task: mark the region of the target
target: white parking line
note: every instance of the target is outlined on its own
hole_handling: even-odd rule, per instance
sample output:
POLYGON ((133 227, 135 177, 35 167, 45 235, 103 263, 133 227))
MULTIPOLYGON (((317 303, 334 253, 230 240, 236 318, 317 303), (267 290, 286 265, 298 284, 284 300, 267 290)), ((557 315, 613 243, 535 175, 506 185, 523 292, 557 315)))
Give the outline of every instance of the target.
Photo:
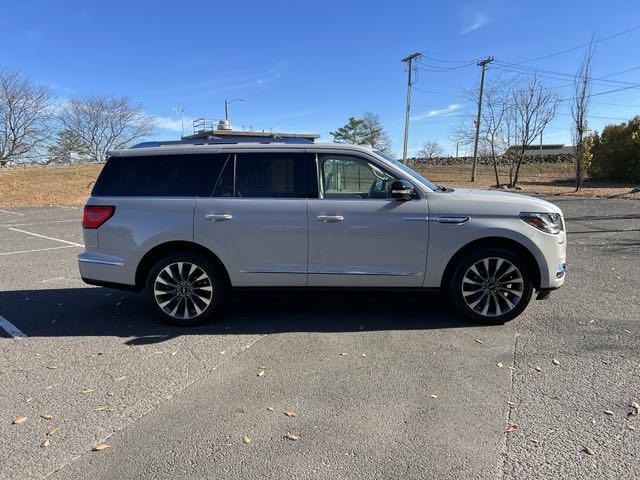
POLYGON ((26 250, 17 251, 0 253, 0 256, 4 256, 11 255, 29 253, 47 251, 54 250, 72 248, 77 248, 77 246, 73 245, 67 245, 63 246, 45 248, 26 250))
POLYGON ((84 247, 84 245, 69 241, 60 239, 39 234, 15 228, 7 227, 10 230, 30 235, 55 241, 67 244, 78 247, 84 247))
POLYGON ((6 319, 0 315, 0 328, 4 329, 8 334, 17 339, 27 338, 27 335, 6 319))
POLYGON ((80 224, 81 220, 76 218, 76 219, 57 220, 37 222, 27 223, 10 223, 0 224, 1 227, 12 227, 27 226, 44 225, 62 223, 76 222, 76 223, 80 224))
POLYGON ((24 216, 24 214, 22 213, 13 212, 4 210, 0 210, 1 213, 11 214, 15 215, 24 216))

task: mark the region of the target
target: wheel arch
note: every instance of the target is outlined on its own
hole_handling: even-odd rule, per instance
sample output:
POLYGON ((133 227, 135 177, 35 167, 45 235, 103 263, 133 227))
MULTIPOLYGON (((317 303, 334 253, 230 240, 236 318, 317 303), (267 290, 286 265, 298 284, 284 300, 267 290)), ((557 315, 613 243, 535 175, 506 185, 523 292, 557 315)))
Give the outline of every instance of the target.
POLYGON ((226 279, 227 285, 231 285, 229 274, 224 264, 216 254, 202 245, 193 242, 185 241, 170 241, 155 246, 144 255, 138 264, 135 275, 135 282, 136 288, 140 289, 144 288, 146 277, 149 271, 158 260, 162 257, 180 252, 187 252, 202 255, 220 268, 226 279))
POLYGON ((493 236, 475 240, 461 247, 451 258, 447 264, 442 277, 441 288, 445 289, 457 263, 466 255, 470 252, 479 248, 504 248, 513 252, 525 260, 530 273, 533 275, 533 285, 535 289, 539 289, 541 284, 541 271, 540 266, 535 256, 530 249, 518 241, 504 237, 493 236))

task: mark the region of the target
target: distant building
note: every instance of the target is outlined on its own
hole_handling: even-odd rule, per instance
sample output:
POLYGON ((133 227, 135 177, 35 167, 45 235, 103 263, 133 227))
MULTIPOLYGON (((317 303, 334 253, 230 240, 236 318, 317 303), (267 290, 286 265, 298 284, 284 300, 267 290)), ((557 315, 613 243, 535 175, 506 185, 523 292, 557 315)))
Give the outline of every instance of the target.
MULTIPOLYGON (((563 154, 566 155, 574 155, 576 152, 576 147, 562 144, 549 144, 537 145, 533 144, 531 145, 525 146, 525 156, 536 156, 559 155, 563 154)), ((519 154, 522 148, 522 145, 512 145, 504 153, 505 156, 519 154)))

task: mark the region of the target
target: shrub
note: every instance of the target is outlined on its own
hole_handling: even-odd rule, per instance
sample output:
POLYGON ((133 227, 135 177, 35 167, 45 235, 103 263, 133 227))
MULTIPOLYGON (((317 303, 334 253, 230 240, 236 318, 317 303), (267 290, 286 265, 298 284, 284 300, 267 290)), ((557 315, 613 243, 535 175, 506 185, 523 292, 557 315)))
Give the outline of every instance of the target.
POLYGON ((591 145, 590 152, 592 157, 589 172, 592 178, 607 180, 612 180, 636 182, 640 181, 640 116, 637 116, 630 121, 615 125, 609 125, 605 127, 601 135, 594 134, 590 141, 591 145))

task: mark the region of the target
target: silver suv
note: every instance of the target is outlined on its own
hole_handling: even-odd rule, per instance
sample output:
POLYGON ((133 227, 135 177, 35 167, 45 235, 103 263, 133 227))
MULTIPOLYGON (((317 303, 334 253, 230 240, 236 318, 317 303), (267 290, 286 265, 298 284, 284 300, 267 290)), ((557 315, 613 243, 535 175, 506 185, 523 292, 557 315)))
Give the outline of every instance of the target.
POLYGON ((83 220, 85 249, 78 257, 81 276, 88 284, 145 291, 152 307, 163 320, 172 324, 190 325, 206 321, 220 311, 232 287, 328 287, 437 289, 444 291, 457 311, 473 321, 501 324, 521 314, 536 290, 538 299, 564 284, 566 237, 562 211, 544 200, 509 193, 445 188, 436 185, 384 153, 360 146, 335 144, 246 143, 242 144, 187 144, 112 151, 85 207, 83 220))

